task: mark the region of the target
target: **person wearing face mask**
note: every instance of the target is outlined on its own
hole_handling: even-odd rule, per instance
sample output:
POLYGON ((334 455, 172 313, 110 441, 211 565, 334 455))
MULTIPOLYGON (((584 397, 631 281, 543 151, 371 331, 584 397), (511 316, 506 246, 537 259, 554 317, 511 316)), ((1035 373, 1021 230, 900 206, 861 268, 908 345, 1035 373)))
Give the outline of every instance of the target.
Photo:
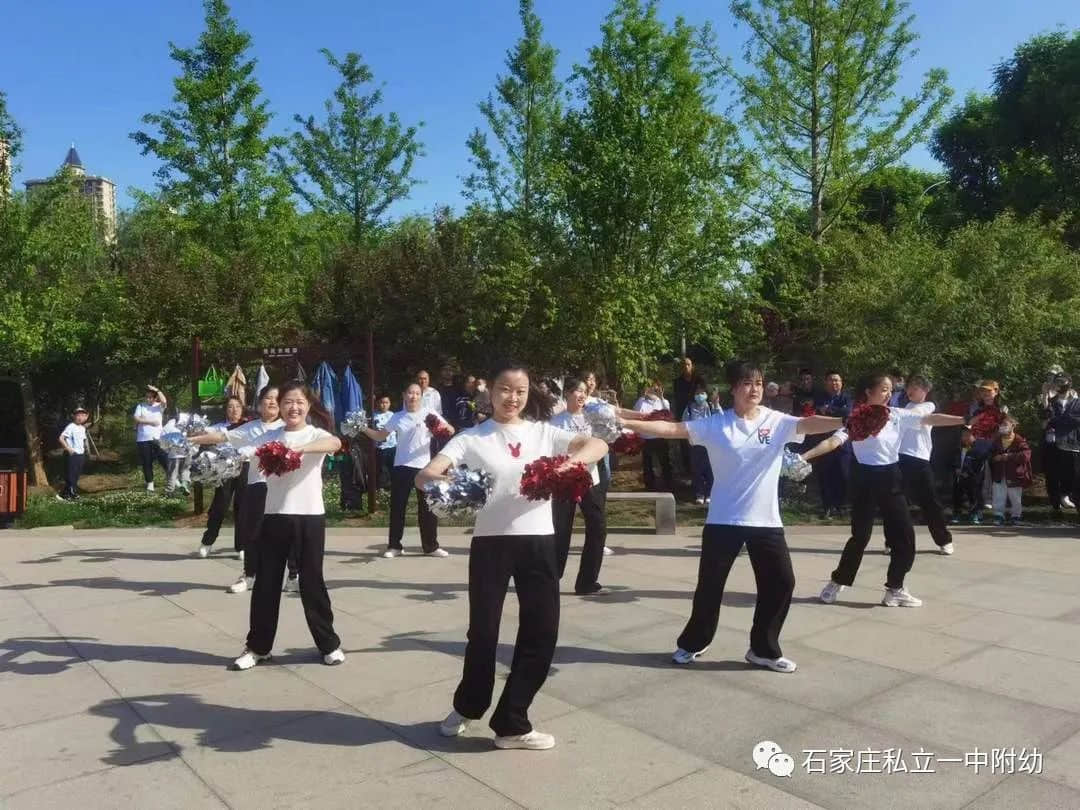
POLYGON ((1045 386, 1039 403, 1044 423, 1042 454, 1048 499, 1055 513, 1060 513, 1062 508, 1071 509, 1080 504, 1080 500, 1071 497, 1074 488, 1080 488, 1080 399, 1071 384, 1069 377, 1059 370, 1045 386))
MULTIPOLYGON (((851 535, 842 553, 840 561, 819 597, 823 603, 832 604, 843 589, 853 584, 872 533, 876 512, 882 513, 886 541, 891 550, 890 560, 881 604, 887 607, 919 607, 923 602, 908 592, 904 586, 915 556, 915 535, 904 492, 899 463, 900 446, 905 431, 922 426, 964 425, 965 418, 943 414, 929 414, 887 406, 892 397, 892 381, 889 375, 879 373, 864 378, 857 387, 856 406, 853 410, 852 420, 860 414, 859 405, 887 407, 887 419, 876 433, 851 442, 856 462, 852 469, 851 535)), ((834 450, 849 440, 846 428, 805 453, 802 457, 807 461, 834 450)))
POLYGON ((1022 519, 1022 489, 1031 485, 1031 450, 1026 440, 1016 432, 1017 422, 1013 416, 1005 416, 998 428, 998 435, 993 441, 990 458, 990 466, 993 483, 993 507, 996 525, 1015 525, 1022 519), (1006 511, 1007 505, 1011 508, 1007 518, 1006 511))
MULTIPOLYGON (((643 477, 644 485, 647 491, 656 491, 656 477, 653 462, 658 461, 664 481, 665 491, 671 492, 674 488, 671 463, 667 439, 646 438, 642 452, 643 477)), ((658 411, 670 411, 670 404, 663 396, 662 386, 655 379, 645 388, 642 396, 636 402, 633 409, 639 417, 658 411)))
MULTIPOLYGON (((695 445, 690 447, 690 456, 692 480, 696 505, 706 505, 710 503, 713 479, 707 451, 703 446, 695 445)), ((706 386, 702 383, 696 387, 691 400, 681 415, 681 422, 689 422, 707 419, 715 413, 709 404, 706 386)))
MULTIPOLYGON (((836 452, 827 455, 816 466, 815 472, 818 481, 824 519, 842 516, 847 498, 848 479, 851 465, 850 453, 843 447, 836 452)), ((850 396, 844 392, 842 375, 838 371, 832 370, 826 373, 824 380, 824 390, 815 403, 815 412, 821 415, 846 420, 851 413, 852 405, 850 396)), ((806 445, 808 450, 827 436, 808 439, 806 445)))

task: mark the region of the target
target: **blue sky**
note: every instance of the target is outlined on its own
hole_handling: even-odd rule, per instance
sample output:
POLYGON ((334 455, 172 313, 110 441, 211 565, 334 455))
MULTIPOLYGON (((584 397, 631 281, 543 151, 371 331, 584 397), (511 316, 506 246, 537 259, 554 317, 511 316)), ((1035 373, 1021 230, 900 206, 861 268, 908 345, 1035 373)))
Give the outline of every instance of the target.
MULTIPOLYGON (((252 34, 258 78, 275 114, 273 129, 286 132, 295 113, 318 113, 335 80, 317 49, 327 47, 336 53, 358 50, 384 85, 385 104, 409 123, 422 120, 426 155, 417 162, 417 174, 423 181, 395 213, 428 212, 441 203, 460 206, 460 177, 469 170, 465 138, 481 120, 475 104, 492 89, 496 74, 502 71, 505 52, 520 35, 516 0, 469 0, 454 4, 432 0, 353 2, 346 0, 232 0, 232 9, 241 26, 252 34)), ((9 3, 2 16, 10 33, 0 51, 0 88, 8 93, 9 109, 26 131, 19 180, 52 174, 74 140, 88 170, 111 178, 119 186, 121 205, 127 204, 129 187, 153 188, 155 161, 142 155, 127 134, 140 127, 140 115, 169 106, 176 67, 168 55, 168 41, 191 46, 201 30, 202 10, 200 0, 101 0, 93 4, 71 0, 49 0, 39 3, 9 3)), ((1010 55, 1016 44, 1034 34, 1059 27, 1080 28, 1080 4, 1075 0, 912 0, 920 51, 906 66, 902 90, 914 91, 922 74, 931 67, 945 67, 959 100, 969 91, 988 88, 991 66, 1010 55)), ((612 6, 608 0, 536 0, 549 39, 560 52, 559 73, 564 79, 599 38, 599 25, 612 6)), ((661 0, 665 18, 681 15, 695 23, 712 21, 724 49, 734 57, 741 53, 746 31, 735 28, 725 0, 661 0)), ((932 169, 933 159, 921 147, 908 155, 911 163, 932 169)))

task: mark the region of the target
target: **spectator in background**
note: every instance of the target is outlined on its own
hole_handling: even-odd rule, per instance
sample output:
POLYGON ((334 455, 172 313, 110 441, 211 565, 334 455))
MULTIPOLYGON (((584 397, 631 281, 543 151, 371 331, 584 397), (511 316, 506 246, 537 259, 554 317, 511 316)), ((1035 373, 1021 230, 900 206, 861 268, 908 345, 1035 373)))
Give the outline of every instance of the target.
POLYGON ((440 397, 441 414, 453 425, 456 414, 455 404, 464 386, 464 377, 455 373, 451 364, 447 363, 440 368, 440 374, 438 390, 440 397))
POLYGON ((416 382, 419 386, 421 391, 420 407, 425 408, 442 416, 442 398, 438 390, 430 387, 430 374, 425 370, 421 369, 416 376, 416 382))
MULTIPOLYGON (((681 420, 694 394, 699 387, 705 387, 705 382, 701 375, 696 372, 692 359, 688 356, 682 358, 680 362, 680 372, 673 382, 672 393, 673 416, 677 420, 681 420)), ((677 442, 683 470, 690 471, 691 467, 690 444, 685 439, 677 442)))
POLYGON ((775 402, 774 409, 783 413, 791 413, 793 408, 793 386, 790 382, 786 381, 779 385, 779 392, 775 402))
POLYGON ((723 413, 723 408, 720 401, 720 391, 718 386, 714 386, 709 389, 709 397, 708 395, 709 406, 712 413, 723 413))
POLYGON ((993 440, 990 459, 990 468, 993 481, 993 505, 996 525, 1014 525, 1022 519, 1022 490, 1032 483, 1030 448, 1024 437, 1015 432, 1017 420, 1007 414, 1000 423, 997 437, 993 440), (1006 505, 1011 511, 1006 519, 1006 505))
POLYGON ((818 396, 814 386, 814 379, 812 371, 806 367, 799 370, 799 387, 793 392, 792 415, 799 417, 807 417, 815 414, 815 408, 818 396))
MULTIPOLYGON (((190 465, 191 457, 186 450, 174 449, 167 454, 167 479, 165 493, 170 496, 179 488, 185 497, 189 494, 190 484, 190 465)), ((178 409, 174 409, 174 415, 164 427, 163 432, 181 431, 190 421, 191 415, 178 409)))
POLYGON ((1076 479, 1080 471, 1080 400, 1067 375, 1058 372, 1045 386, 1039 402, 1044 423, 1042 454, 1048 499, 1055 513, 1059 513, 1062 507, 1072 509, 1076 505, 1071 495, 1080 482, 1076 479))
MULTIPOLYGON (((386 439, 376 442, 377 460, 377 484, 380 489, 389 490, 391 483, 391 471, 393 467, 397 443, 397 432, 390 432, 386 439)), ((376 404, 376 410, 372 418, 372 425, 376 430, 385 431, 386 426, 393 414, 391 410, 391 400, 388 394, 380 394, 376 404)))
POLYGON ((66 456, 65 487, 56 497, 60 500, 77 500, 79 496, 78 491, 78 482, 86 457, 87 437, 86 424, 88 417, 88 412, 83 407, 76 407, 72 415, 72 421, 68 424, 60 435, 59 440, 66 456))
POLYGON ((476 379, 473 375, 466 375, 459 378, 460 386, 457 398, 454 404, 454 418, 450 421, 456 430, 468 429, 476 424, 476 405, 475 401, 476 379))
MULTIPOLYGON (((645 438, 642 454, 643 474, 644 485, 647 491, 656 491, 656 479, 653 461, 659 461, 666 491, 673 491, 674 487, 668 443, 666 439, 645 438)), ((671 405, 663 396, 662 385, 655 379, 644 390, 643 394, 636 403, 633 410, 640 414, 647 415, 657 411, 671 410, 671 405)))
MULTIPOLYGON (((841 516, 846 503, 848 482, 851 460, 850 442, 846 442, 838 451, 826 455, 815 464, 824 518, 841 516)), ((843 377, 837 370, 827 372, 824 381, 825 389, 816 402, 815 412, 819 415, 846 420, 852 411, 852 400, 843 390, 843 377)), ((803 446, 809 449, 833 434, 807 437, 803 446)))
POLYGON ((765 386, 762 404, 763 406, 773 410, 778 410, 777 403, 780 389, 779 384, 774 381, 770 381, 765 386))
POLYGON ((156 443, 162 432, 164 411, 167 406, 167 399, 159 389, 152 385, 147 385, 145 400, 134 408, 133 419, 136 426, 136 447, 143 473, 146 491, 150 492, 154 491, 153 466, 155 460, 161 465, 164 471, 168 473, 168 462, 165 451, 156 443))
MULTIPOLYGON (((699 445, 690 447, 692 485, 695 497, 695 504, 701 505, 710 503, 710 498, 713 482, 713 475, 706 447, 699 445)), ((707 419, 714 414, 709 404, 707 391, 705 385, 699 385, 695 390, 693 397, 682 414, 680 421, 687 422, 707 419)))
MULTIPOLYGON (((999 382, 987 379, 980 382, 974 400, 969 407, 967 417, 967 424, 971 426, 975 441, 974 450, 985 459, 989 456, 991 444, 996 437, 998 428, 1008 411, 1001 399, 999 382)), ((992 481, 989 465, 985 465, 985 470, 982 491, 985 509, 992 509, 992 481)))
POLYGON ((906 408, 909 401, 906 391, 905 379, 903 374, 899 369, 893 368, 889 375, 893 385, 893 393, 888 404, 889 407, 906 408))
POLYGON ((486 380, 480 376, 475 379, 474 402, 475 424, 479 424, 485 421, 491 417, 493 413, 490 394, 486 386, 486 380))
POLYGON ((954 477, 953 482, 953 507, 952 524, 960 523, 966 515, 970 523, 977 525, 981 522, 982 495, 981 491, 986 465, 986 457, 975 452, 975 437, 969 429, 964 429, 961 433, 960 444, 952 463, 954 477))

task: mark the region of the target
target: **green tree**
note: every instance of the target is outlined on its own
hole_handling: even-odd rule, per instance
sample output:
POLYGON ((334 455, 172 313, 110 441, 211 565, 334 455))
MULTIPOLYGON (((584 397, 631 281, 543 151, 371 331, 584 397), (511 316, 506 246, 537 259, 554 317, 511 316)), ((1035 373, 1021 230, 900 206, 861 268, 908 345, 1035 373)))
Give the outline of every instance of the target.
POLYGON ((182 48, 170 43, 171 57, 179 64, 181 73, 174 80, 174 107, 144 116, 142 122, 157 129, 157 136, 141 130, 129 136, 142 147, 143 155, 152 154, 161 162, 157 174, 163 204, 178 211, 198 225, 201 239, 226 249, 239 249, 252 234, 251 222, 262 214, 269 199, 281 191, 268 171, 267 158, 277 141, 265 134, 271 116, 254 73, 256 62, 247 55, 252 37, 239 29, 224 0, 204 0, 205 28, 194 48, 182 48))
POLYGON ((519 12, 524 34, 506 56, 507 74, 497 78, 495 93, 480 103, 479 108, 496 145, 489 144, 488 133, 476 128, 467 141, 475 171, 465 179, 465 192, 471 199, 488 203, 498 211, 510 211, 529 234, 549 225, 555 214, 559 128, 562 117, 560 98, 562 87, 555 75, 557 51, 543 40, 542 20, 535 14, 533 0, 520 0, 519 12))
POLYGON ((7 199, 10 182, 18 167, 17 160, 22 148, 22 130, 7 109, 7 96, 4 91, 0 91, 0 203, 7 199))
MULTIPOLYGON (((807 232, 816 244, 844 216, 849 204, 865 187, 875 173, 899 160, 933 126, 951 95, 944 70, 930 70, 915 96, 895 98, 902 62, 911 55, 916 37, 903 0, 737 0, 731 7, 736 19, 751 29, 745 55, 754 71, 738 77, 747 125, 761 151, 763 175, 783 198, 794 194, 804 201, 808 215, 807 232)), ((824 285, 824 265, 817 263, 816 286, 824 285)))
POLYGON ((1038 213, 1046 219, 1066 218, 1068 240, 1080 246, 1080 112, 1080 33, 1057 32, 1038 36, 1018 46, 1013 56, 996 67, 990 96, 970 95, 934 134, 931 152, 944 164, 956 189, 959 208, 968 216, 988 219, 1009 208, 1024 216, 1038 213))
POLYGON ((422 146, 417 137, 420 124, 404 128, 396 112, 385 116, 376 112, 382 101, 381 88, 365 94, 363 86, 373 81, 373 74, 359 54, 351 52, 339 60, 328 49, 321 49, 329 64, 340 73, 341 81, 326 105, 325 122, 316 122, 314 116, 293 116, 301 131, 292 134, 287 143, 287 154, 277 154, 278 165, 289 178, 294 192, 315 210, 334 218, 341 217, 347 220, 349 241, 359 245, 380 225, 387 210, 394 202, 406 198, 417 181, 412 174, 415 159, 422 154, 422 146))
POLYGON ((566 115, 564 187, 573 253, 558 275, 557 299, 568 306, 560 321, 572 326, 575 340, 616 379, 638 380, 642 362, 674 348, 681 334, 721 349, 731 341, 723 320, 724 308, 738 297, 734 260, 741 227, 736 216, 744 174, 741 155, 734 150, 734 126, 715 111, 713 91, 720 72, 707 56, 708 36, 678 18, 669 28, 658 19, 656 2, 619 0, 604 24, 602 43, 590 49, 587 63, 576 68, 573 81, 580 105, 566 115))

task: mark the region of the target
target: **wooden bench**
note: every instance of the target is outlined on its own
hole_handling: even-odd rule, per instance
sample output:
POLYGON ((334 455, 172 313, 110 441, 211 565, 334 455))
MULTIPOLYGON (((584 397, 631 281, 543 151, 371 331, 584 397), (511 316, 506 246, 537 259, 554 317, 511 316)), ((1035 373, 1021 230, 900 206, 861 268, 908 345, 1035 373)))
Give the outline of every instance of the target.
POLYGON ((676 535, 676 502, 673 494, 665 492, 607 492, 607 500, 612 501, 643 500, 652 500, 655 504, 655 533, 665 535, 676 535))

